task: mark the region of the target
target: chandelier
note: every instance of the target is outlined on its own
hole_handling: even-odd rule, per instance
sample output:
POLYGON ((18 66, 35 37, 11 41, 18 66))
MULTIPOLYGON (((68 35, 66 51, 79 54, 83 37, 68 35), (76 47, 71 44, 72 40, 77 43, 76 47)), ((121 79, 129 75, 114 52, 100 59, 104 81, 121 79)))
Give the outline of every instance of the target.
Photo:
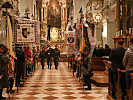
POLYGON ((93 0, 89 1, 86 5, 86 18, 88 22, 96 24, 101 21, 102 17, 102 13, 101 15, 103 4, 103 0, 93 0))

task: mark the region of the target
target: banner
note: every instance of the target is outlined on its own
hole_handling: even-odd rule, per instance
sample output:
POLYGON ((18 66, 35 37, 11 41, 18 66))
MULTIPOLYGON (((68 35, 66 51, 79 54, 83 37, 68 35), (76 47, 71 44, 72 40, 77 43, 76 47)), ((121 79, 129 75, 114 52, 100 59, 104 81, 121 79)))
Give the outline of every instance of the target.
POLYGON ((10 56, 11 56, 10 59, 9 72, 9 76, 12 77, 14 76, 15 63, 14 62, 15 55, 13 51, 12 44, 13 46, 12 41, 13 43, 13 39, 12 35, 13 37, 12 30, 10 19, 8 15, 7 16, 7 49, 9 50, 7 50, 10 56))
POLYGON ((21 20, 23 21, 19 21, 15 26, 15 42, 18 44, 26 44, 35 43, 39 44, 39 42, 38 42, 40 39, 40 31, 38 31, 39 26, 38 28, 38 22, 37 21, 29 20, 21 20))

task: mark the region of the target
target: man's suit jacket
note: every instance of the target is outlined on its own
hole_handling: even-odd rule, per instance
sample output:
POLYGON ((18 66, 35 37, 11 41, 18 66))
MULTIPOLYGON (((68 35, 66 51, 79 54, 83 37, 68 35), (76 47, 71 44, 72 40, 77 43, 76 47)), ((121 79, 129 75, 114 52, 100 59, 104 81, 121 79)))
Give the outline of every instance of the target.
POLYGON ((113 72, 117 71, 117 68, 124 69, 126 68, 122 66, 124 65, 122 63, 123 59, 126 49, 122 47, 120 47, 112 49, 110 54, 109 59, 112 63, 111 64, 111 71, 113 71, 113 72))

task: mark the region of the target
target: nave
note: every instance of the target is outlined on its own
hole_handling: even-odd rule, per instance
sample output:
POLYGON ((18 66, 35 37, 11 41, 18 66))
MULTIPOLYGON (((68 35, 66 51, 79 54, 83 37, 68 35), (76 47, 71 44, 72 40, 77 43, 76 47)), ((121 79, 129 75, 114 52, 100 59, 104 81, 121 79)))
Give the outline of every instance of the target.
MULTIPOLYGON (((52 65, 52 70, 48 69, 46 65, 45 66, 44 70, 41 69, 41 66, 39 62, 37 69, 34 74, 25 81, 24 87, 19 88, 19 94, 15 88, 15 93, 10 95, 10 99, 8 98, 8 100, 103 100, 107 100, 107 91, 108 91, 107 87, 96 87, 96 86, 92 84, 92 90, 86 91, 84 89, 82 85, 79 81, 75 76, 74 77, 72 73, 68 68, 68 66, 66 62, 61 62, 60 61, 58 70, 55 70, 53 66, 52 65)), ((4 96, 9 97, 8 96, 5 92, 5 88, 4 90, 4 96)))

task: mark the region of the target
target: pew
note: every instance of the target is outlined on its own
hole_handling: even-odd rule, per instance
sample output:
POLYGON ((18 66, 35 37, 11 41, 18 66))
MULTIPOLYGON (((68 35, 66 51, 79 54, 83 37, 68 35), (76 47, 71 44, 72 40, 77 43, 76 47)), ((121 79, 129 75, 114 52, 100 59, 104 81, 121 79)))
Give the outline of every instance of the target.
MULTIPOLYGON (((126 100, 127 98, 126 97, 128 96, 124 95, 126 92, 126 79, 125 81, 126 77, 126 70, 121 70, 118 68, 117 67, 118 77, 116 84, 116 96, 117 100, 121 100, 123 98, 126 100)), ((114 100, 112 97, 112 90, 111 77, 112 79, 111 74, 111 65, 109 68, 109 76, 108 74, 109 78, 109 82, 108 91, 108 95, 107 96, 109 100, 114 100)))
POLYGON ((131 73, 131 87, 129 91, 128 92, 128 96, 129 100, 133 100, 133 73, 131 73))
POLYGON ((126 94, 126 70, 121 70, 118 68, 117 67, 118 75, 118 80, 116 84, 116 95, 117 99, 125 98, 124 97, 125 92, 126 94))
POLYGON ((102 57, 92 57, 92 70, 95 71, 104 71, 105 69, 105 65, 103 61, 104 60, 108 60, 108 58, 102 57))
POLYGON ((109 74, 109 66, 111 66, 111 62, 107 60, 103 60, 103 62, 105 66, 105 74, 109 74))

